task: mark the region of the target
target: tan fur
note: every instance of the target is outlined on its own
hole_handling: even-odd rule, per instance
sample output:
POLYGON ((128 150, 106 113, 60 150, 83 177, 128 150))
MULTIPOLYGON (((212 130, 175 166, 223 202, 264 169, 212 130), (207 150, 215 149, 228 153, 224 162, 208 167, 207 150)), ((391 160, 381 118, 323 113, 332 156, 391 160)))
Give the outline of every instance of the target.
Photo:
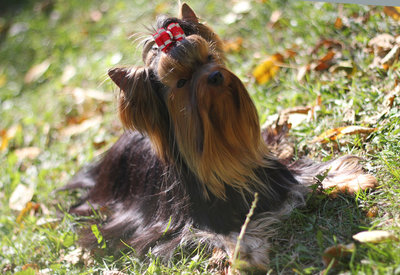
POLYGON ((155 150, 163 161, 168 158, 168 151, 165 150, 168 148, 167 140, 164 134, 168 123, 163 119, 162 110, 162 104, 159 98, 153 93, 150 78, 150 70, 146 67, 129 67, 127 68, 115 68, 110 70, 109 74, 112 80, 120 87, 121 91, 119 98, 118 106, 119 116, 122 123, 125 128, 133 130, 137 130, 142 133, 147 133, 153 144, 155 150))
POLYGON ((257 176, 253 172, 255 168, 269 165, 265 160, 267 149, 261 138, 259 120, 257 111, 247 91, 239 79, 224 66, 218 55, 205 39, 197 35, 192 35, 168 53, 161 56, 158 68, 158 74, 164 84, 169 87, 167 98, 167 104, 174 125, 180 125, 174 129, 179 148, 191 170, 197 174, 204 186, 204 193, 207 197, 208 190, 221 199, 225 198, 225 184, 241 189, 251 190, 251 184, 259 184, 257 176), (207 82, 207 77, 214 71, 221 72, 225 81, 219 86, 213 86, 207 82), (185 87, 177 88, 176 84, 181 79, 188 79, 185 87))

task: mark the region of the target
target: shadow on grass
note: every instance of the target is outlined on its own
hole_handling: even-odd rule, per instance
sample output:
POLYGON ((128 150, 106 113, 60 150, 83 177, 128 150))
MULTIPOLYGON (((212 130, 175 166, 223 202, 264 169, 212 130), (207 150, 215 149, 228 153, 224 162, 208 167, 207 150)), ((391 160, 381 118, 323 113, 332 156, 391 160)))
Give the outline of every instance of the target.
MULTIPOLYGON (((301 274, 313 274, 318 273, 325 268, 322 262, 322 257, 325 249, 338 244, 348 244, 354 242, 352 236, 360 231, 370 227, 370 222, 363 211, 361 211, 354 197, 343 195, 333 199, 325 195, 322 194, 310 196, 305 207, 301 209, 296 209, 289 218, 283 221, 278 229, 278 234, 272 241, 272 248, 270 257, 271 261, 271 268, 273 273, 282 274, 294 273, 301 274)), ((349 269, 350 257, 342 260, 335 268, 335 272, 349 269)))

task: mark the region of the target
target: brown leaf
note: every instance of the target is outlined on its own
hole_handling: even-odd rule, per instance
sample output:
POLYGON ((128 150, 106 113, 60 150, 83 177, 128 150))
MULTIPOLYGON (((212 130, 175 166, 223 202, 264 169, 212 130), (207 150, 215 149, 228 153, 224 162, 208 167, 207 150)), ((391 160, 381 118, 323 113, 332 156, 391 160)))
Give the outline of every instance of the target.
POLYGON ((47 59, 42 62, 42 63, 35 65, 29 69, 25 76, 24 81, 27 84, 31 83, 39 79, 47 70, 51 64, 50 60, 48 59, 47 59))
POLYGON ((9 201, 9 205, 10 209, 14 210, 21 211, 25 208, 26 204, 31 200, 34 194, 34 190, 32 188, 20 183, 17 186, 14 190, 10 197, 9 201))
POLYGON ((17 223, 20 224, 25 216, 29 215, 33 215, 39 210, 40 206, 38 203, 33 202, 29 201, 30 202, 27 202, 25 206, 20 212, 16 220, 17 223))
POLYGON ((22 269, 23 271, 29 269, 34 269, 32 270, 38 271, 39 268, 37 264, 33 263, 29 263, 24 265, 23 264, 22 269))
POLYGON ((316 54, 319 50, 322 46, 323 47, 329 50, 334 49, 340 50, 344 47, 343 43, 337 40, 333 39, 324 39, 318 42, 318 43, 311 52, 311 54, 316 54))
POLYGON ((0 152, 6 150, 8 147, 9 141, 15 137, 17 133, 17 132, 21 131, 22 127, 20 126, 22 125, 16 124, 7 129, 7 130, 4 129, 0 131, 1 142, 0 147, 0 152))
POLYGON ((340 244, 333 246, 330 247, 326 249, 325 250, 323 254, 322 259, 324 266, 328 266, 333 260, 332 268, 333 267, 338 264, 338 263, 342 257, 349 255, 353 252, 355 248, 355 243, 351 243, 346 245, 340 244))
POLYGON ((362 243, 381 243, 387 241, 393 240, 394 241, 398 241, 399 239, 392 233, 387 231, 381 230, 373 230, 371 231, 363 231, 353 235, 353 239, 354 239, 362 243))
POLYGON ((308 114, 308 113, 312 108, 312 106, 296 106, 298 107, 294 107, 286 109, 281 112, 283 114, 308 114))
POLYGON ((400 7, 389 6, 385 6, 383 9, 384 13, 389 16, 393 18, 394 20, 399 21, 400 21, 400 7))
POLYGON ((384 106, 390 110, 393 106, 393 105, 395 98, 399 96, 400 94, 400 86, 396 86, 394 90, 388 93, 390 94, 386 95, 383 104, 384 102, 384 106))
POLYGON ((327 53, 327 54, 317 61, 317 63, 315 67, 314 66, 314 70, 319 71, 325 70, 329 68, 333 65, 332 61, 335 56, 335 51, 331 50, 327 53))
POLYGON ((276 75, 276 74, 279 70, 280 66, 283 61, 283 57, 280 53, 276 53, 265 60, 253 70, 253 74, 258 84, 263 84, 267 82, 276 75))
POLYGON ((343 25, 343 22, 341 18, 339 17, 337 17, 335 21, 334 26, 336 29, 342 29, 343 25))
POLYGON ((315 106, 321 107, 322 105, 322 98, 321 94, 318 94, 316 99, 315 106))
POLYGON ((367 217, 369 218, 373 218, 377 216, 378 212, 378 207, 376 206, 374 206, 370 208, 366 214, 367 217))
POLYGON ((359 126, 344 126, 346 127, 341 127, 327 130, 312 141, 313 142, 327 143, 329 141, 334 141, 344 136, 344 135, 361 134, 369 134, 377 130, 377 128, 371 128, 359 126))
POLYGON ((284 59, 288 59, 293 58, 297 55, 298 45, 294 44, 293 44, 291 48, 285 49, 284 54, 283 52, 284 59))
POLYGON ((243 39, 242 37, 237 37, 237 38, 230 40, 224 41, 223 47, 224 49, 224 51, 229 52, 237 53, 238 52, 242 49, 243 39))

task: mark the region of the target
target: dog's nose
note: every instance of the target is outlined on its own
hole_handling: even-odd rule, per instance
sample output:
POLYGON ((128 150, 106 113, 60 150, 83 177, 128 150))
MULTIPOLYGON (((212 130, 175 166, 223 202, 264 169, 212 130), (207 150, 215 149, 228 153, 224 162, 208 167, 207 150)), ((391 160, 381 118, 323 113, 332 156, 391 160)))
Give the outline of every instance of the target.
POLYGON ((208 77, 208 83, 215 86, 218 86, 222 84, 224 79, 223 74, 219 71, 213 71, 208 77))

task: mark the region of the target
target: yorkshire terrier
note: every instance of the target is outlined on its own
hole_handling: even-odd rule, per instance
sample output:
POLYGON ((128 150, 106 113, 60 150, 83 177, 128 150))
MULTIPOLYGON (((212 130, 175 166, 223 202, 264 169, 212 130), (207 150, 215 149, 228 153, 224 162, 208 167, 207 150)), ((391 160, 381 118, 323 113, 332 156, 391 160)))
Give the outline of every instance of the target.
MULTIPOLYGON (((232 256, 238 236, 256 192, 259 199, 253 215, 240 245, 240 260, 245 261, 248 267, 264 270, 268 267, 269 239, 272 235, 271 225, 282 216, 288 214, 293 208, 302 204, 310 186, 315 183, 317 175, 324 174, 323 187, 333 187, 353 192, 375 186, 376 182, 374 177, 363 172, 356 157, 346 156, 326 163, 318 163, 307 160, 300 160, 286 166, 269 151, 271 145, 279 142, 280 137, 272 137, 270 131, 261 132, 257 111, 243 83, 225 65, 222 41, 209 27, 201 23, 195 13, 187 4, 182 4, 178 18, 168 17, 158 17, 154 34, 144 41, 143 56, 144 66, 112 68, 108 75, 120 89, 119 104, 119 116, 126 131, 101 160, 78 173, 65 188, 88 188, 88 195, 76 206, 71 208, 71 213, 82 215, 92 214, 93 209, 105 214, 106 218, 100 223, 99 228, 108 246, 116 250, 124 248, 127 243, 140 255, 145 255, 150 248, 154 255, 168 259, 179 245, 191 245, 201 242, 225 252, 228 258, 232 256)), ((88 231, 80 238, 86 246, 93 247, 98 243, 92 232, 88 231)))

